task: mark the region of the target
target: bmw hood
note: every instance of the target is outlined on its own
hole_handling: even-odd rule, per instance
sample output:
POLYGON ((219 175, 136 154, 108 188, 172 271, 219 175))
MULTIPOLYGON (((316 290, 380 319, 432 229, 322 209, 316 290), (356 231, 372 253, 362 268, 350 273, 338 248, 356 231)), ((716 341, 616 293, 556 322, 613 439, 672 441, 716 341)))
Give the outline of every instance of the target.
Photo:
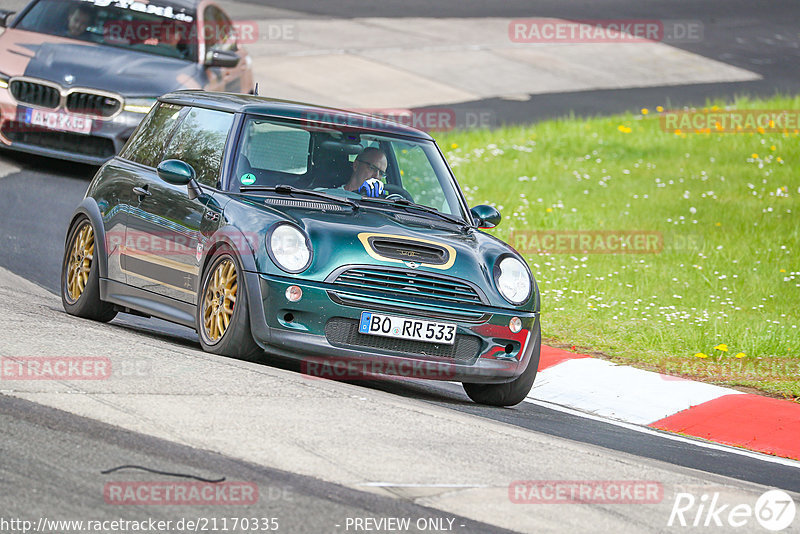
POLYGON ((103 45, 30 32, 10 29, 0 37, 0 70, 10 76, 29 76, 54 82, 65 87, 84 87, 108 91, 128 96, 157 96, 177 89, 198 88, 202 87, 203 70, 196 64, 188 61, 103 45))

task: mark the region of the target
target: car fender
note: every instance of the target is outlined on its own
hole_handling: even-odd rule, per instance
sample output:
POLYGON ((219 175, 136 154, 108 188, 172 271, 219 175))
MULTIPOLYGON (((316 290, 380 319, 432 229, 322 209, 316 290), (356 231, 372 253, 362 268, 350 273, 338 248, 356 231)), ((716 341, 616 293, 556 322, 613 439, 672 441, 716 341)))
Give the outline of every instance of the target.
POLYGON ((256 252, 253 247, 259 245, 246 238, 248 236, 237 227, 232 225, 224 225, 205 240, 208 245, 201 263, 202 267, 201 273, 205 271, 205 267, 212 258, 215 250, 224 244, 230 247, 234 252, 243 270, 244 286, 247 297, 251 331, 256 342, 264 349, 270 338, 270 328, 267 326, 261 291, 260 280, 255 259, 256 252))
POLYGON ((91 222, 94 228, 95 234, 95 256, 98 260, 99 278, 108 278, 108 258, 107 253, 105 228, 100 210, 95 200, 90 197, 85 197, 74 211, 67 229, 67 234, 65 237, 65 250, 68 245, 69 234, 76 220, 82 215, 87 217, 91 222))

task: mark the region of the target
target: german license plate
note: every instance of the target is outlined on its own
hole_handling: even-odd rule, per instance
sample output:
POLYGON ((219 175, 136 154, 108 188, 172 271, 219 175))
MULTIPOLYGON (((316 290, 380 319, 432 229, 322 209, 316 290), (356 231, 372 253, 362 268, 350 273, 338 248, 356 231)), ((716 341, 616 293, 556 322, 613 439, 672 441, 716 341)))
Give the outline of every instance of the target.
POLYGON ((63 112, 51 112, 28 108, 25 113, 25 121, 29 124, 53 130, 85 134, 91 133, 92 129, 92 119, 78 116, 63 112))
POLYGON ((455 341, 456 325, 454 324, 391 316, 364 311, 361 315, 358 333, 372 335, 442 344, 452 345, 455 341))

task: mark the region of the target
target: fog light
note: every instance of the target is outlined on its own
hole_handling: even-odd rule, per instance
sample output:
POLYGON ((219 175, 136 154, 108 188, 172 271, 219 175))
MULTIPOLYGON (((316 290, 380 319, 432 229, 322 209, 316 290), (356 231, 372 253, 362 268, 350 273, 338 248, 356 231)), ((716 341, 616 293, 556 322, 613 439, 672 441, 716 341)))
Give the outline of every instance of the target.
POLYGON ((509 327, 512 333, 519 333, 522 328, 522 323, 521 319, 517 317, 513 317, 509 322, 509 327))
POLYGON ((286 290, 285 295, 287 300, 291 302, 298 302, 302 297, 302 290, 300 287, 292 285, 294 286, 289 286, 286 290))

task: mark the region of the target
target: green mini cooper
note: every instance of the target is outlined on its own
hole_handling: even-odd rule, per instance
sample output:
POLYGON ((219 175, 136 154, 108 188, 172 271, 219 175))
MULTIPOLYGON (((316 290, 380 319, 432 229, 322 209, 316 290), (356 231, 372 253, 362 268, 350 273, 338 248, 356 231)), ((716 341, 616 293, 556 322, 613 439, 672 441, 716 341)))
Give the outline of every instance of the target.
POLYGON ((498 225, 501 216, 492 206, 469 207, 435 140, 421 131, 368 115, 247 95, 183 91, 162 96, 121 151, 99 169, 71 220, 67 234, 61 281, 63 305, 69 314, 109 322, 118 312, 157 317, 195 328, 204 351, 246 359, 261 359, 266 353, 300 360, 304 373, 337 378, 390 375, 460 381, 474 402, 508 407, 524 400, 536 376, 541 343, 538 288, 523 258, 508 245, 480 230, 498 225))

